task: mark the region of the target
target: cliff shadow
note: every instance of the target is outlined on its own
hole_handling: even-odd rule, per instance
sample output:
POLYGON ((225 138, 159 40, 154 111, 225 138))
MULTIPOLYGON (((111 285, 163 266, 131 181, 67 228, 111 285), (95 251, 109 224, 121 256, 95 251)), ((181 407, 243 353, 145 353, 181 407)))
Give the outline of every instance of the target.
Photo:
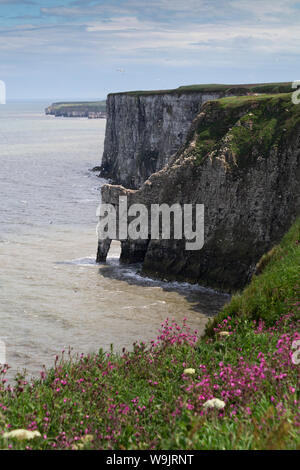
POLYGON ((178 295, 183 296, 190 305, 191 310, 209 317, 215 316, 220 310, 230 299, 230 295, 218 292, 208 288, 203 287, 197 284, 191 284, 183 282, 160 280, 148 277, 141 273, 142 263, 128 264, 123 264, 118 258, 108 258, 106 263, 99 266, 99 274, 104 277, 120 281, 126 283, 130 286, 142 287, 146 289, 159 288, 166 292, 176 292, 178 295))

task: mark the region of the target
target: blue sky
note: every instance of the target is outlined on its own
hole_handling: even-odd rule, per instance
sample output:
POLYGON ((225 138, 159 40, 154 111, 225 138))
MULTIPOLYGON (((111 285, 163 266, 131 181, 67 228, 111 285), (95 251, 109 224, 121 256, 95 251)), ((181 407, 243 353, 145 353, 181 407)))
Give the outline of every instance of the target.
POLYGON ((272 81, 292 81, 300 78, 299 68, 300 42, 300 1, 288 0, 75 0, 0 0, 0 79, 6 82, 8 99, 39 99, 93 99, 105 97, 109 92, 142 89, 161 89, 196 83, 254 83, 272 81))

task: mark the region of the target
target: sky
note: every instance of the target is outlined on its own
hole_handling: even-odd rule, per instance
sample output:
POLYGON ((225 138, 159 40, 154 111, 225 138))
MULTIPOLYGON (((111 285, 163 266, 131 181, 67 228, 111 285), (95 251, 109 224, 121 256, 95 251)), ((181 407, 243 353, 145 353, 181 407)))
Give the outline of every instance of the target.
POLYGON ((291 81, 300 79, 300 1, 285 0, 67 0, 0 0, 0 80, 6 81, 7 99, 47 99, 51 100, 90 99, 101 99, 111 92, 148 89, 165 89, 198 83, 256 83, 280 81, 291 81))

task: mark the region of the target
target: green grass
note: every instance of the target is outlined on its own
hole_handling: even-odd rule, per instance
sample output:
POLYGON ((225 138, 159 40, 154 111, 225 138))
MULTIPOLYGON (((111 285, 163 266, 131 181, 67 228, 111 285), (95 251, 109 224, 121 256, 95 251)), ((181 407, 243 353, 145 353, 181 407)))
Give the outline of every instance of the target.
POLYGON ((223 145, 223 138, 227 136, 227 145, 239 167, 251 164, 255 159, 252 155, 267 157, 273 147, 284 147, 293 137, 296 127, 300 125, 300 107, 292 103, 292 93, 281 93, 283 94, 272 95, 229 97, 206 103, 202 109, 202 113, 198 119, 199 123, 196 132, 196 147, 194 152, 196 156, 196 161, 199 165, 206 156, 214 150, 218 151, 223 145))
POLYGON ((267 100, 273 100, 274 103, 279 100, 287 100, 291 101, 291 91, 286 93, 266 94, 266 93, 259 95, 255 95, 237 96, 221 98, 219 101, 220 105, 226 108, 239 108, 244 105, 247 104, 247 105, 252 104, 263 102, 267 100))
POLYGON ((86 102, 57 102, 52 104, 51 106, 57 109, 68 107, 75 107, 73 108, 82 107, 91 107, 100 106, 105 107, 106 103, 105 99, 104 101, 86 102))
POLYGON ((231 300, 211 322, 207 328, 207 334, 212 335, 214 326, 228 316, 245 318, 251 320, 263 320, 269 325, 273 325, 281 315, 288 312, 293 301, 300 298, 300 218, 298 218, 281 242, 264 255, 257 265, 257 271, 259 274, 254 276, 251 282, 242 293, 234 295, 231 300))
POLYGON ((134 96, 143 96, 165 94, 174 94, 179 95, 185 93, 190 93, 199 92, 203 93, 208 92, 219 92, 241 94, 246 92, 259 93, 286 93, 291 92, 292 82, 278 82, 280 83, 248 84, 198 84, 183 86, 181 86, 175 89, 157 90, 142 90, 112 93, 114 95, 124 94, 134 96))
POLYGON ((231 321, 219 329, 232 329, 232 335, 225 339, 202 340, 195 346, 185 342, 172 344, 166 337, 158 347, 149 350, 143 344, 135 345, 134 352, 126 352, 120 356, 111 352, 108 356, 101 351, 97 354, 74 361, 67 359, 56 362, 55 368, 49 371, 45 379, 28 385, 19 375, 14 392, 1 391, 0 427, 4 431, 23 428, 40 431, 41 437, 28 442, 0 438, 0 449, 77 449, 83 447, 90 449, 117 449, 126 450, 149 449, 200 449, 204 450, 221 449, 299 449, 300 441, 297 425, 297 394, 294 389, 299 379, 299 368, 286 363, 292 337, 289 332, 298 326, 290 320, 284 322, 274 331, 262 330, 258 332, 250 321, 231 321), (212 396, 221 397, 224 392, 226 396, 225 412, 203 411, 203 402, 212 396), (278 353, 278 340, 291 336, 285 344, 284 353, 278 353), (195 376, 183 376, 184 367, 195 368, 195 376), (259 371, 262 366, 266 379, 260 377, 259 371), (279 381, 276 377, 281 374, 285 377, 279 381), (91 440, 84 444, 86 434, 91 440))
POLYGON ((51 111, 51 114, 55 114, 58 115, 69 112, 106 112, 106 101, 97 101, 95 102, 57 102, 48 107, 47 110, 51 111))

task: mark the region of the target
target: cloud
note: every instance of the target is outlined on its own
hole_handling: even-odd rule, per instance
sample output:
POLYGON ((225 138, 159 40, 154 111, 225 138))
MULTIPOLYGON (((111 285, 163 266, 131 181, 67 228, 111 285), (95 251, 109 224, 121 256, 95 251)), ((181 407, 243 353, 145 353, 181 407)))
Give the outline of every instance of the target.
POLYGON ((187 0, 150 0, 123 0, 98 1, 77 0, 72 2, 67 5, 63 5, 44 7, 41 10, 43 14, 51 17, 75 19, 82 17, 90 16, 94 18, 103 16, 111 18, 121 16, 135 16, 141 19, 150 20, 154 20, 158 23, 167 21, 170 24, 178 22, 187 22, 193 19, 197 18, 200 24, 205 23, 233 22, 246 23, 264 20, 268 22, 276 21, 281 22, 285 19, 294 22, 299 18, 299 1, 291 0, 187 0))
POLYGON ((199 25, 196 21, 190 22, 188 28, 185 24, 173 26, 167 23, 157 23, 153 21, 140 20, 133 16, 131 17, 119 17, 107 20, 95 21, 88 20, 79 24, 73 22, 60 24, 36 25, 32 24, 0 29, 0 34, 3 38, 0 44, 0 52, 18 52, 24 56, 31 56, 35 54, 40 54, 42 63, 49 57, 57 59, 67 54, 71 57, 79 56, 85 61, 96 61, 101 56, 103 61, 114 61, 123 62, 127 60, 138 63, 158 64, 163 63, 185 63, 189 61, 200 64, 205 60, 211 64, 220 60, 219 55, 223 56, 223 61, 234 63, 238 56, 241 63, 247 63, 250 54, 254 54, 258 61, 260 56, 267 60, 272 60, 272 56, 276 54, 286 55, 297 54, 300 49, 300 38, 297 25, 292 25, 288 28, 272 24, 241 25, 237 24, 227 25, 218 25, 217 29, 208 24, 199 25))
POLYGON ((61 6, 57 7, 42 7, 40 8, 40 12, 42 15, 66 18, 79 17, 79 18, 83 16, 87 13, 86 10, 61 6))
POLYGON ((139 31, 143 32, 155 31, 158 27, 158 29, 162 29, 153 23, 139 20, 135 17, 121 17, 119 18, 115 18, 108 21, 101 21, 90 24, 85 28, 89 32, 121 32, 121 31, 133 33, 134 34, 139 31))
POLYGON ((299 2, 292 0, 263 0, 265 1, 257 0, 234 0, 230 2, 230 6, 239 10, 243 11, 243 10, 252 15, 263 17, 266 19, 277 17, 282 20, 282 16, 290 16, 297 11, 297 5, 299 5, 299 2))
MULTIPOLYGON (((290 70, 298 61, 300 46, 299 24, 300 16, 299 1, 285 0, 202 0, 112 0, 92 1, 36 0, 35 6, 30 8, 8 7, 10 16, 14 11, 15 17, 7 16, 9 24, 1 21, 0 32, 0 62, 6 71, 14 64, 21 72, 36 70, 45 75, 59 69, 58 79, 63 79, 63 70, 79 70, 91 76, 97 71, 101 80, 106 71, 111 71, 121 79, 130 79, 132 69, 135 75, 146 68, 153 69, 153 81, 162 68, 179 70, 184 82, 195 81, 187 71, 192 68, 199 70, 252 69, 254 75, 259 69, 271 70, 275 63, 284 70, 291 64, 290 70), (127 74, 115 73, 116 69, 125 69, 127 74)), ((148 78, 140 72, 142 84, 148 78)), ((0 7, 10 1, 0 0, 0 7)), ((17 5, 21 0, 10 0, 17 5)), ((168 72, 171 81, 174 73, 168 72)))
POLYGON ((0 5, 6 5, 4 4, 11 5, 9 4, 28 5, 34 5, 37 3, 30 0, 0 0, 0 5))
POLYGON ((140 50, 172 50, 179 51, 201 49, 214 51, 219 48, 230 53, 234 50, 254 50, 258 52, 279 53, 292 53, 300 50, 300 38, 298 32, 298 25, 291 25, 288 29, 284 26, 269 24, 241 25, 237 24, 227 25, 219 25, 214 30, 210 25, 204 24, 200 25, 195 22, 190 22, 188 28, 184 25, 173 27, 167 23, 158 25, 154 22, 148 21, 141 21, 134 17, 121 17, 106 21, 97 21, 90 23, 86 26, 86 31, 95 37, 104 38, 106 34, 110 34, 109 41, 117 43, 118 50, 136 53, 140 50))

